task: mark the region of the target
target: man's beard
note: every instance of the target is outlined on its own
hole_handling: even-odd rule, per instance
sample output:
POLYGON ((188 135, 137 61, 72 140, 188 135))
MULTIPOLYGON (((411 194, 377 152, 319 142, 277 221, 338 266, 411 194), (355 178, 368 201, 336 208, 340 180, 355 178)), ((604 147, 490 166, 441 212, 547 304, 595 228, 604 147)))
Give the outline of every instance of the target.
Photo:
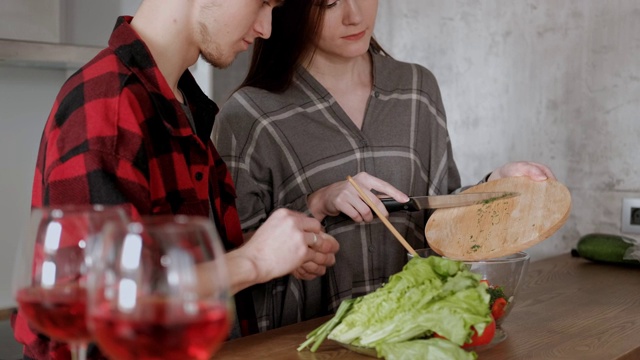
POLYGON ((210 51, 201 51, 200 55, 202 59, 203 59, 208 63, 214 67, 220 69, 225 69, 231 65, 235 58, 228 59, 223 56, 224 52, 220 51, 217 47, 210 51))

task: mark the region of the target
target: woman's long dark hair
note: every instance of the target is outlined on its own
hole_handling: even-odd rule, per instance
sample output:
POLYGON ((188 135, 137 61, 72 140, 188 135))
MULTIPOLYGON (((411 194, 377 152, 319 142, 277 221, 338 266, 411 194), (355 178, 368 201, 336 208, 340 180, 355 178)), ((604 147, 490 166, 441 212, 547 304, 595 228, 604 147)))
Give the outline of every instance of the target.
MULTIPOLYGON (((291 84, 296 70, 300 66, 309 64, 303 64, 305 58, 308 63, 312 62, 316 42, 322 29, 324 13, 327 9, 323 6, 318 6, 319 1, 323 4, 325 0, 288 0, 280 7, 273 10, 272 21, 272 31, 269 39, 255 39, 251 62, 247 76, 239 87, 251 86, 278 93, 287 90, 291 84)), ((373 37, 370 45, 373 52, 388 55, 373 37)))

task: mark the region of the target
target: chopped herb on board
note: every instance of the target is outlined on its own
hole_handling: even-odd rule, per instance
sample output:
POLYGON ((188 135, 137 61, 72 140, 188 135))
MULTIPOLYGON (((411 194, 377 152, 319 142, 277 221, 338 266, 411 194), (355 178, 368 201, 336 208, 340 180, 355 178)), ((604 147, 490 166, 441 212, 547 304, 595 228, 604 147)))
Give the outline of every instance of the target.
POLYGON ((471 246, 471 250, 475 252, 479 250, 481 246, 477 244, 473 244, 475 245, 471 246))
POLYGON ((508 197, 512 197, 512 196, 516 195, 516 193, 510 192, 511 193, 506 193, 500 196, 490 198, 482 201, 481 204, 486 205, 498 200, 508 197))

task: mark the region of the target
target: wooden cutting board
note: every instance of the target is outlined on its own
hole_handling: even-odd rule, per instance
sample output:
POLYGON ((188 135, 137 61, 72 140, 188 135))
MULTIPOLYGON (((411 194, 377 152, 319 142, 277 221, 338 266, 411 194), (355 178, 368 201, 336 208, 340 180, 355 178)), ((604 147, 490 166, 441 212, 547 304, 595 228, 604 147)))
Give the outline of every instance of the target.
POLYGON ((496 200, 469 206, 436 210, 429 219, 425 228, 426 238, 431 248, 441 255, 458 260, 476 260, 499 257, 522 251, 546 239, 559 229, 568 219, 571 206, 571 197, 567 188, 556 180, 534 181, 527 177, 509 177, 488 182, 467 189, 462 193, 483 192, 518 192, 519 196, 496 200))

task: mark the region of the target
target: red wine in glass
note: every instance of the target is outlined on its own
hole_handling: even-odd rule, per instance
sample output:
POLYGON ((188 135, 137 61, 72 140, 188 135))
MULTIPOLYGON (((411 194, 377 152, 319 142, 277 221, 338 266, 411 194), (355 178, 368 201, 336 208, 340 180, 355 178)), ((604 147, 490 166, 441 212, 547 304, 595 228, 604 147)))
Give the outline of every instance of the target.
POLYGON ((20 311, 29 319, 32 326, 53 339, 63 342, 88 342, 91 338, 86 323, 86 290, 75 285, 50 288, 36 287, 24 288, 18 291, 16 298, 20 311))
POLYGON ((29 226, 29 234, 21 243, 16 260, 13 284, 13 295, 18 304, 18 313, 19 321, 27 321, 36 332, 59 342, 67 343, 73 359, 82 360, 86 359, 86 351, 91 335, 86 324, 87 294, 85 285, 92 252, 100 237, 103 226, 108 223, 117 223, 124 227, 127 222, 125 209, 117 206, 87 205, 69 205, 67 206, 36 208, 32 210, 29 226))
POLYGON ((184 360, 209 360, 228 336, 231 319, 229 310, 231 301, 224 249, 211 220, 203 217, 182 216, 162 216, 129 223, 126 227, 106 226, 101 241, 101 247, 93 261, 87 280, 88 325, 94 339, 102 352, 110 358, 121 360, 149 360, 153 359, 184 360))
POLYGON ((178 314, 167 314, 167 310, 175 306, 165 304, 162 300, 144 305, 144 312, 127 315, 111 309, 108 303, 103 304, 100 309, 92 314, 93 334, 101 349, 115 359, 126 360, 145 360, 158 359, 169 360, 200 359, 205 360, 210 359, 211 354, 215 352, 228 335, 229 327, 228 311, 226 307, 218 305, 196 304, 186 305, 197 307, 198 311, 191 315, 182 311, 178 314))

